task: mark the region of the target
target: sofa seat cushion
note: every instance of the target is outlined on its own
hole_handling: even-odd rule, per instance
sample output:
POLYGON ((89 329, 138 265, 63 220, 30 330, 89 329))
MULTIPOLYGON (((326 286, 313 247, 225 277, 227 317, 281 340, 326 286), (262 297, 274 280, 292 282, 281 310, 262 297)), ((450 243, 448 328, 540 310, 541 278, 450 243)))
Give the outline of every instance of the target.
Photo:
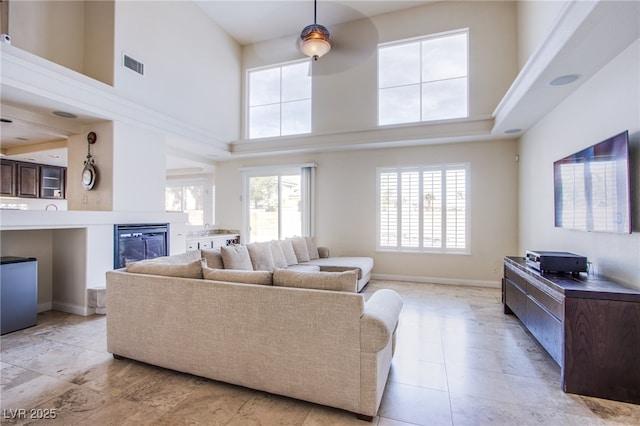
POLYGON ((273 273, 273 286, 290 287, 310 289, 336 291, 357 293, 357 274, 355 270, 340 272, 315 272, 297 271, 289 269, 282 269, 276 268, 273 273))
POLYGON ((320 267, 316 265, 304 264, 297 264, 293 265, 287 266, 287 269, 296 271, 307 272, 320 272, 320 267))
POLYGON ((361 279, 372 271, 373 267, 373 259, 368 257, 330 257, 328 258, 321 258, 305 262, 305 265, 314 265, 319 266, 321 271, 332 272, 339 272, 356 269, 358 270, 358 279, 361 279))

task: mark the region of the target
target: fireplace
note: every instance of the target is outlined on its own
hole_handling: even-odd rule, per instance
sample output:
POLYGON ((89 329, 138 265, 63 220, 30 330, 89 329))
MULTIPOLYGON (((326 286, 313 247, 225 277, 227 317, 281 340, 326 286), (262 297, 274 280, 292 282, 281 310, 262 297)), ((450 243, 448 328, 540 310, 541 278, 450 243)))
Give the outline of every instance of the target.
POLYGON ((114 269, 124 268, 127 263, 167 255, 169 239, 169 223, 162 224, 120 224, 114 225, 114 269))

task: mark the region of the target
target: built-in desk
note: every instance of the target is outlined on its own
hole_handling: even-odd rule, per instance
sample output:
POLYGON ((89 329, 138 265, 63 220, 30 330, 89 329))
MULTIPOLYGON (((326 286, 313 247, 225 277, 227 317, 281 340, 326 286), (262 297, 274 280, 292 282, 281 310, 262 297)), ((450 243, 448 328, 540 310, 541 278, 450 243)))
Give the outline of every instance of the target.
POLYGON ((577 275, 542 273, 527 266, 523 257, 504 257, 503 300, 505 314, 515 314, 552 357, 561 366, 562 388, 566 392, 640 404, 640 291, 628 288, 605 279, 592 276, 582 273, 577 275))

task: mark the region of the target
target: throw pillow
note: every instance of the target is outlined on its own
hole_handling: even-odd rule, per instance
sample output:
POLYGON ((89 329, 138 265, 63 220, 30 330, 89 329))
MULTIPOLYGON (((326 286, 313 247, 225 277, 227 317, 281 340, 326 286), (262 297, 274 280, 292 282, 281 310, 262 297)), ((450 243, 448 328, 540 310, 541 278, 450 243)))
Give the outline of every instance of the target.
POLYGON ((251 243, 246 246, 248 250, 253 270, 260 271, 273 271, 274 265, 273 257, 272 256, 270 246, 268 242, 258 242, 254 243, 251 243))
POLYGON ((320 257, 319 254, 317 246, 314 238, 312 237, 305 237, 305 239, 309 255, 310 260, 318 259, 320 257))
POLYGON ((288 264, 283 251, 278 240, 273 240, 269 242, 269 245, 274 263, 274 267, 284 268, 288 266, 288 264))
POLYGON ((224 267, 220 248, 213 249, 201 249, 201 253, 206 262, 208 267, 213 268, 219 269, 223 269, 224 267))
POLYGON ((264 285, 272 285, 272 273, 268 271, 252 271, 242 270, 220 269, 216 269, 205 267, 202 270, 204 278, 208 280, 222 281, 227 282, 264 285))
POLYGON ((288 240, 279 240, 279 243, 285 257, 286 262, 288 266, 294 265, 298 263, 296 255, 294 251, 292 243, 288 240))
POLYGON ((128 263, 126 266, 126 271, 132 273, 136 273, 152 275, 157 275, 170 277, 191 278, 203 279, 202 264, 202 260, 195 260, 195 261, 183 264, 171 263, 162 263, 158 261, 143 261, 128 263))
POLYGON ((276 268, 273 273, 273 285, 277 286, 303 288, 323 290, 339 291, 357 293, 357 272, 352 270, 341 272, 310 272, 276 268))
POLYGON ((306 262, 310 261, 309 253, 307 248, 306 239, 303 237, 295 237, 287 239, 291 242, 297 259, 297 263, 306 262))
POLYGON ((247 247, 243 245, 235 245, 231 246, 227 246, 221 247, 221 253, 223 264, 225 269, 252 270, 253 268, 247 247))

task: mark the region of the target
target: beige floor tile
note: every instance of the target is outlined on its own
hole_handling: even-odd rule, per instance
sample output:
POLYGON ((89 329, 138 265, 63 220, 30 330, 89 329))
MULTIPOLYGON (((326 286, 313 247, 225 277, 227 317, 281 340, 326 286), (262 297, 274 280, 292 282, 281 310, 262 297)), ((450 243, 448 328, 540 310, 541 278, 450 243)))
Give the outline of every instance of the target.
MULTIPOLYGON (((0 337, 0 405, 7 417, 18 410, 56 410, 56 417, 45 424, 81 425, 293 425, 297 426, 334 425, 338 426, 483 425, 607 425, 616 426, 640 424, 640 406, 562 393, 560 386, 560 368, 513 315, 503 315, 500 289, 493 289, 373 280, 365 291, 365 298, 380 288, 394 288, 405 301, 397 337, 397 349, 378 416, 370 423, 357 420, 353 413, 196 377, 129 360, 115 360, 106 351, 106 316, 84 317, 51 311, 39 314, 37 326, 0 337)), ((2 418, 2 424, 44 424, 43 420, 23 418, 2 418)))

